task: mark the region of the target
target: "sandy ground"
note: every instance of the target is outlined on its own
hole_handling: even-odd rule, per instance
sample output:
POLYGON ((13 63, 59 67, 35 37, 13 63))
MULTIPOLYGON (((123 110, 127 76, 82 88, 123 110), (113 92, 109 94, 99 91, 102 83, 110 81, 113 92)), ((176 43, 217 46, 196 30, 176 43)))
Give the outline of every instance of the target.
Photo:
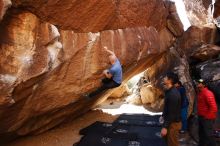
POLYGON ((65 124, 61 126, 51 130, 45 133, 38 135, 34 136, 30 136, 19 139, 5 146, 71 146, 79 141, 81 137, 79 134, 80 129, 84 128, 95 122, 95 121, 112 122, 117 118, 117 116, 113 116, 102 112, 103 111, 97 110, 93 111, 91 111, 86 114, 71 122, 65 124))
MULTIPOLYGON (((79 134, 80 129, 84 128, 88 126, 96 121, 110 122, 111 124, 120 114, 125 113, 140 113, 153 114, 145 109, 141 106, 137 106, 129 104, 127 104, 122 101, 107 101, 101 105, 95 110, 89 112, 74 120, 62 125, 42 134, 34 136, 29 136, 21 138, 9 144, 3 146, 71 146, 76 143, 82 138, 79 134)), ((181 145, 179 146, 195 146, 195 145, 192 140, 188 135, 189 134, 185 134, 180 136, 181 145)))

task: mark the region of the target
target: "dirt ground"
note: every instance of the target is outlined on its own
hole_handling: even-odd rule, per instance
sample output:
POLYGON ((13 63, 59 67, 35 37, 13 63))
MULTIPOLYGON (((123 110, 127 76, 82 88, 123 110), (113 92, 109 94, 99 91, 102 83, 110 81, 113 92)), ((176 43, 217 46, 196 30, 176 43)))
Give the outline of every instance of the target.
POLYGON ((94 110, 96 111, 91 111, 75 120, 71 122, 65 124, 61 126, 51 130, 45 133, 39 135, 33 136, 28 136, 17 140, 5 146, 71 146, 79 141, 81 137, 79 134, 80 129, 84 128, 95 122, 95 121, 112 122, 118 117, 116 116, 114 116, 104 113, 100 110, 94 110))

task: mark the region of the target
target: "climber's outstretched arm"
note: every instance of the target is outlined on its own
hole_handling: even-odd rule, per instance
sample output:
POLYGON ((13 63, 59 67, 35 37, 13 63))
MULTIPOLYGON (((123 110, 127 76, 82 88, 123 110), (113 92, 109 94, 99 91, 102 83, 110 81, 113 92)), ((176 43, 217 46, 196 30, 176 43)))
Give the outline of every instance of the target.
POLYGON ((115 53, 107 48, 108 47, 104 46, 105 51, 109 53, 110 55, 114 55, 115 57, 115 53))

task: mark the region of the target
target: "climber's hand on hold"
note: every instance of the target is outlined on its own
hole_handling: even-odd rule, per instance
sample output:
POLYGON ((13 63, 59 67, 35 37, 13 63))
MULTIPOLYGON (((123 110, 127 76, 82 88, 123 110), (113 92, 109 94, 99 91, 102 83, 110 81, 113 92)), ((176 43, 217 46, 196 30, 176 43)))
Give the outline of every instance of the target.
POLYGON ((115 53, 113 51, 109 50, 107 46, 105 46, 103 47, 105 51, 109 53, 110 55, 114 55, 115 57, 115 53))
POLYGON ((103 71, 103 75, 106 75, 108 71, 107 69, 103 71))
POLYGON ((161 132, 161 136, 164 137, 167 135, 167 129, 166 128, 162 128, 161 132))
POLYGON ((112 74, 108 71, 110 70, 104 70, 103 73, 104 74, 106 78, 112 78, 112 74))

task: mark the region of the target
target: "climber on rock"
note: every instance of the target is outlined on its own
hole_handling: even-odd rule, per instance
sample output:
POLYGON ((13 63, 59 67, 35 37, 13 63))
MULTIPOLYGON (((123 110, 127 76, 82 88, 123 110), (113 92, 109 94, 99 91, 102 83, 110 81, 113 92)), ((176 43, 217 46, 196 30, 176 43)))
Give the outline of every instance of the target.
POLYGON ((110 51, 106 46, 104 47, 105 51, 109 54, 109 59, 110 63, 112 66, 108 69, 103 71, 103 75, 106 77, 103 79, 102 78, 102 83, 101 87, 100 87, 96 90, 88 94, 84 95, 86 98, 90 99, 101 93, 106 90, 113 88, 115 88, 120 86, 122 81, 122 68, 120 62, 116 56, 114 52, 110 51))

